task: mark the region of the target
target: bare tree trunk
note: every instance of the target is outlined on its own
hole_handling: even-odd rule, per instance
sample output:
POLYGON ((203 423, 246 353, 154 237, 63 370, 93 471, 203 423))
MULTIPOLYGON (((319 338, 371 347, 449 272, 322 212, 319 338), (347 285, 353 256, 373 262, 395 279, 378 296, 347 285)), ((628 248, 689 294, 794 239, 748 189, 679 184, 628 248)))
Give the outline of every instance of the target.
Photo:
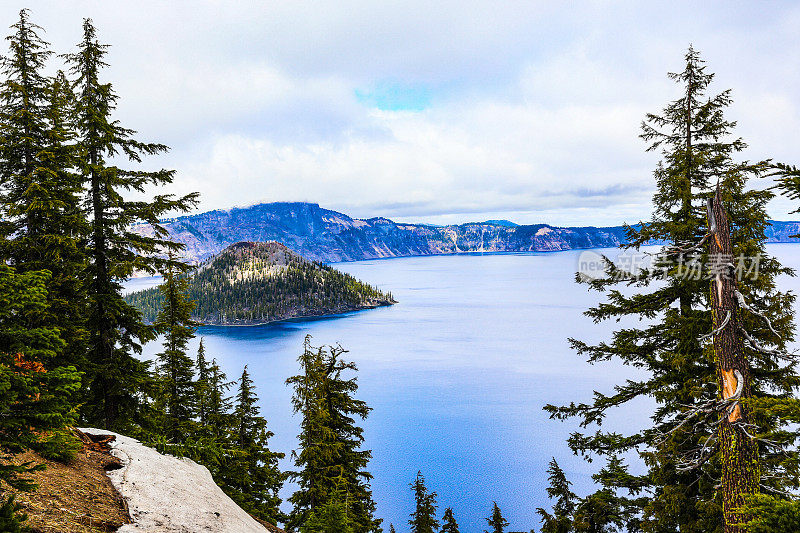
POLYGON ((739 330, 740 320, 733 264, 733 255, 729 222, 718 191, 713 200, 709 200, 708 211, 708 222, 711 235, 709 247, 712 274, 711 289, 711 299, 713 316, 713 345, 722 398, 730 402, 720 428, 720 444, 723 462, 722 486, 724 533, 739 533, 744 530, 739 526, 749 518, 736 513, 736 509, 744 504, 745 496, 758 492, 760 474, 758 445, 747 433, 748 409, 738 401, 751 396, 749 364, 745 356, 739 330))

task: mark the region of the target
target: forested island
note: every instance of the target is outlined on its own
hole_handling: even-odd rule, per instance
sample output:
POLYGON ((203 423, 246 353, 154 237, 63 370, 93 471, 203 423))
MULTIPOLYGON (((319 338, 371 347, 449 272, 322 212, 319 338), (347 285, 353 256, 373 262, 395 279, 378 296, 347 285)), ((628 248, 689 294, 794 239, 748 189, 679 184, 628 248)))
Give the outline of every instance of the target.
MULTIPOLYGON (((232 245, 200 266, 187 280, 188 298, 196 303, 193 319, 205 325, 252 325, 293 318, 329 315, 395 304, 393 296, 319 262, 308 261, 278 242, 241 242, 232 245)), ((126 300, 140 310, 147 321, 154 322, 163 306, 164 294, 158 287, 127 295, 126 300)))

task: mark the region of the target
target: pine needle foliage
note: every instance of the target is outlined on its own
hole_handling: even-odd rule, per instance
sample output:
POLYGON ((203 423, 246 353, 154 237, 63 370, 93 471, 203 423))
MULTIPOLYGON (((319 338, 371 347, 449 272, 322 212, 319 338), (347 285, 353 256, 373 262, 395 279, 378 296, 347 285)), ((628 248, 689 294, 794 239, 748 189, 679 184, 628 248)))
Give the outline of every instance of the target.
POLYGON ((133 138, 135 131, 124 127, 112 117, 118 98, 111 85, 101 80, 109 45, 99 43, 92 20, 86 19, 83 25, 83 36, 75 52, 63 56, 70 68, 69 73, 75 77, 73 88, 76 94, 74 121, 79 154, 78 171, 88 192, 84 205, 89 217, 89 232, 87 250, 90 260, 88 269, 89 397, 86 412, 87 420, 111 430, 131 429, 141 423, 143 398, 138 393, 147 379, 147 366, 132 355, 141 351, 141 343, 153 339, 153 331, 142 322, 139 312, 123 300, 120 282, 136 271, 155 272, 172 268, 183 269, 184 264, 163 254, 180 252, 181 245, 169 241, 158 220, 167 213, 187 211, 197 203, 196 193, 180 197, 160 194, 147 201, 125 199, 128 192, 145 193, 149 187, 160 187, 173 182, 174 170, 151 171, 122 168, 114 163, 126 159, 134 165, 140 165, 145 157, 167 152, 167 147, 161 144, 140 142, 133 138), (154 236, 141 236, 128 229, 138 223, 149 223, 154 229, 154 236))
POLYGON ((241 507, 256 517, 276 524, 286 518, 280 510, 281 499, 278 494, 286 477, 279 471, 278 462, 285 454, 270 451, 268 441, 274 434, 267 430, 267 421, 259 415, 258 399, 255 393, 254 384, 245 365, 238 383, 238 392, 235 398, 235 406, 232 418, 231 446, 234 451, 225 461, 219 481, 226 493, 241 507))
POLYGON ((0 228, 4 236, 1 255, 19 273, 30 271, 50 271, 47 287, 49 305, 30 319, 29 328, 47 325, 57 329, 64 343, 49 353, 29 352, 28 356, 44 361, 59 360, 83 369, 85 362, 86 341, 85 318, 86 297, 82 278, 87 262, 82 243, 86 230, 86 219, 80 205, 83 191, 80 177, 72 170, 76 162, 74 140, 70 122, 73 99, 69 83, 61 71, 53 79, 42 74, 51 55, 49 44, 38 36, 42 29, 30 21, 28 11, 23 9, 8 38, 9 50, 0 62, 3 83, 0 88, 0 210, 2 217, 0 228))
POLYGON ((502 512, 496 502, 493 502, 493 507, 492 512, 490 516, 486 518, 488 524, 490 529, 491 530, 485 533, 504 533, 505 529, 509 524, 507 520, 502 516, 502 512))
POLYGON ((157 354, 157 380, 160 391, 158 402, 163 413, 160 423, 160 433, 174 443, 181 443, 193 430, 193 423, 198 402, 194 363, 187 353, 188 342, 194 337, 196 325, 190 318, 195 304, 186 296, 186 279, 178 275, 174 267, 168 267, 160 289, 164 297, 164 305, 154 325, 157 332, 164 336, 163 351, 157 354))
MULTIPOLYGON (((720 451, 713 447, 716 429, 710 425, 680 425, 681 417, 707 400, 721 397, 713 350, 699 339, 712 330, 709 277, 688 275, 687 260, 709 264, 706 252, 701 247, 696 256, 661 259, 637 276, 629 276, 609 260, 604 278, 577 280, 604 294, 607 300, 585 313, 596 322, 627 320, 626 326, 614 332, 610 341, 592 345, 573 339, 571 345, 594 365, 616 358, 645 377, 621 382, 610 395, 596 391, 591 402, 545 407, 555 419, 577 418, 581 428, 568 439, 569 448, 581 456, 613 458, 626 453, 637 453, 647 469, 642 475, 632 475, 620 464, 605 481, 622 499, 616 514, 631 516, 626 528, 648 531, 722 531, 721 496, 715 487, 721 475, 720 451), (655 404, 648 423, 639 431, 626 434, 606 430, 601 426, 608 412, 645 397, 655 404), (713 452, 696 465, 687 468, 688 459, 697 457, 707 443, 713 452), (628 512, 631 505, 641 512, 628 512)), ((742 322, 761 346, 780 351, 793 339, 793 295, 776 290, 776 277, 791 273, 765 250, 766 206, 773 193, 748 187, 748 180, 765 174, 767 163, 747 163, 734 159, 747 145, 732 134, 736 124, 724 116, 732 101, 730 91, 708 96, 713 77, 695 49, 689 47, 682 71, 669 75, 680 86, 680 98, 668 104, 660 114, 649 114, 642 125, 642 137, 648 144, 648 150, 661 152, 662 159, 654 172, 657 190, 653 200, 653 216, 649 223, 628 227, 628 247, 637 250, 653 241, 680 247, 700 242, 708 231, 704 206, 718 185, 724 206, 732 220, 734 256, 758 260, 758 275, 740 284, 740 290, 753 308, 770 319, 777 335, 756 314, 744 314, 742 322)), ((746 356, 752 365, 753 417, 758 437, 773 444, 761 448, 764 487, 781 492, 797 487, 797 429, 756 404, 763 401, 787 402, 800 384, 794 362, 781 361, 780 356, 748 348, 746 356)))
POLYGON ((357 378, 351 374, 357 372, 356 364, 341 359, 347 351, 339 346, 313 348, 307 335, 299 361, 301 373, 288 379, 286 383, 293 388, 293 410, 302 416, 298 452, 293 453, 296 470, 288 475, 300 487, 289 499, 293 507, 286 524, 291 531, 301 528, 313 513, 327 505, 332 499, 339 498, 346 503, 351 527, 355 533, 381 532, 381 520, 374 517, 376 507, 369 483, 373 476, 365 469, 371 457, 371 451, 361 449, 364 440, 363 430, 356 422, 356 418, 365 419, 371 410, 365 402, 354 397, 358 389, 357 378))
POLYGON ((453 513, 452 508, 448 507, 445 511, 442 520, 442 526, 441 533, 459 533, 459 527, 456 521, 453 513))
POLYGON ((409 523, 412 533, 436 533, 440 525, 436 518, 437 502, 437 493, 428 490, 425 483, 425 479, 420 470, 410 487, 414 493, 415 505, 415 509, 410 518, 409 523))

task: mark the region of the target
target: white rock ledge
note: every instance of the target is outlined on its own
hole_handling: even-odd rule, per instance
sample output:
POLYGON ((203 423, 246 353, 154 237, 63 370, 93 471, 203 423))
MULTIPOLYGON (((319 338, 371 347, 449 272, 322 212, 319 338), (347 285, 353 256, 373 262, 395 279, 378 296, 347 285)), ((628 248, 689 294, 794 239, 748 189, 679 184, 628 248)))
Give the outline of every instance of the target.
POLYGON ((128 504, 133 523, 119 528, 118 533, 170 533, 174 532, 187 533, 213 532, 226 533, 264 533, 269 531, 238 506, 216 485, 207 469, 191 460, 161 454, 134 439, 108 431, 91 428, 80 428, 84 433, 95 435, 113 435, 117 438, 111 445, 111 453, 122 461, 122 468, 108 472, 111 482, 128 504))

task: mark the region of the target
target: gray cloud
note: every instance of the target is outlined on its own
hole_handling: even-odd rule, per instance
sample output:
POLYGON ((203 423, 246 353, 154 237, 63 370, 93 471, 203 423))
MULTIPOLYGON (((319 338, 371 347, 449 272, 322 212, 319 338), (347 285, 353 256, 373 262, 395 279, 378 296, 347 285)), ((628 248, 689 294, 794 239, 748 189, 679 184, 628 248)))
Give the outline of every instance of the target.
MULTIPOLYGON (((204 210, 276 200, 308 200, 361 217, 382 216, 446 223, 479 218, 501 218, 566 225, 619 223, 648 217, 657 154, 646 154, 637 127, 646 112, 657 111, 677 93, 665 72, 680 68, 682 54, 690 42, 702 51, 717 76, 716 90, 733 87, 735 102, 730 115, 740 123, 738 131, 750 144, 746 158, 774 157, 791 163, 800 160, 795 138, 800 122, 800 74, 798 70, 800 7, 792 3, 697 2, 421 2, 168 2, 32 1, 3 7, 9 24, 19 6, 27 5, 59 52, 79 41, 81 17, 92 16, 103 40, 112 44, 107 75, 121 96, 118 118, 145 138, 171 144, 173 151, 146 164, 177 168, 176 192, 201 191, 204 210), (386 85, 413 87, 426 97, 426 104, 411 111, 380 111, 356 96, 386 85)), ((784 219, 792 204, 782 200, 773 203, 772 216, 784 219)))

